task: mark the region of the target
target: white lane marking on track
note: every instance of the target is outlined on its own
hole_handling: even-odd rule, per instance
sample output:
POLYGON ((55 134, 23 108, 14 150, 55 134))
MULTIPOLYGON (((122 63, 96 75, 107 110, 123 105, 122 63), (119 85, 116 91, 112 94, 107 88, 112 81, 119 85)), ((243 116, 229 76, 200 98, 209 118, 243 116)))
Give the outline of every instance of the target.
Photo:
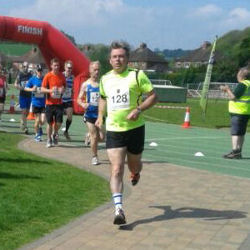
POLYGON ((144 114, 143 113, 143 117, 148 118, 151 120, 158 121, 166 123, 167 121, 168 120, 163 120, 151 117, 152 116, 148 116, 144 114))
POLYGON ((226 136, 224 137, 218 136, 219 137, 214 136, 214 137, 209 136, 211 137, 200 136, 202 137, 195 136, 197 137, 175 137, 169 138, 171 137, 165 138, 153 138, 145 139, 145 141, 152 141, 156 140, 157 141, 172 140, 183 140, 198 139, 223 139, 227 138, 226 136))

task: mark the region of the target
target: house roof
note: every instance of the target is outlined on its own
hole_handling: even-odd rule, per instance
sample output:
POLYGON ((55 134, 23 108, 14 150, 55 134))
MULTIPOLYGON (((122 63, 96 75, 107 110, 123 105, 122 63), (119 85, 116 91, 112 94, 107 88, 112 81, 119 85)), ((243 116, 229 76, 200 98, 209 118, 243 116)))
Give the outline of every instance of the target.
MULTIPOLYGON (((177 59, 176 60, 176 61, 183 62, 208 62, 210 56, 211 50, 211 43, 207 42, 204 42, 202 46, 199 48, 192 51, 186 55, 177 59)), ((215 51, 215 59, 218 59, 222 55, 217 51, 215 51)))
POLYGON ((154 52, 149 49, 145 43, 142 43, 139 48, 138 48, 130 53, 129 62, 148 62, 163 63, 167 63, 167 61, 163 58, 158 55, 154 52))
POLYGON ((10 59, 14 62, 22 62, 26 61, 30 63, 37 64, 45 64, 44 58, 43 57, 39 49, 35 47, 28 51, 28 52, 21 56, 9 56, 10 59))

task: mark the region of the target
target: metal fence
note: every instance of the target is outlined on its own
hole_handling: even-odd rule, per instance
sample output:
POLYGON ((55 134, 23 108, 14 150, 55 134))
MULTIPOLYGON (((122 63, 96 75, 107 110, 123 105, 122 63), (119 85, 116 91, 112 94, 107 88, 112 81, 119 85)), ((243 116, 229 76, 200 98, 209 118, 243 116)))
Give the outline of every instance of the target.
MULTIPOLYGON (((238 83, 234 83, 216 82, 211 82, 209 88, 208 94, 208 98, 223 99, 229 98, 228 97, 228 95, 224 92, 220 90, 220 86, 223 85, 228 85, 232 91, 233 90, 234 90, 237 84, 238 83)), ((203 86, 203 83, 188 83, 187 86, 187 97, 200 97, 201 95, 202 90, 203 86)))
POLYGON ((163 85, 164 86, 169 85, 173 85, 171 81, 170 80, 158 79, 150 79, 151 83, 154 85, 163 85))

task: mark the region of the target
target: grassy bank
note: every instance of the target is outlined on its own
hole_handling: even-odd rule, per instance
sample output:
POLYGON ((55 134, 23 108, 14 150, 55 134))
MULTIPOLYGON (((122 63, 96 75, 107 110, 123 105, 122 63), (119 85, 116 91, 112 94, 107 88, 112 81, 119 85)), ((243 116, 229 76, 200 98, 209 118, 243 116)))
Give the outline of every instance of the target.
POLYGON ((74 218, 92 210, 110 199, 108 184, 105 180, 86 172, 80 170, 72 166, 32 155, 24 152, 17 149, 17 144, 22 138, 21 136, 0 132, 0 212, 0 249, 15 249, 28 242, 40 237, 56 228, 67 223, 74 218))
POLYGON ((1 44, 0 48, 0 52, 6 55, 12 55, 19 56, 24 54, 28 52, 32 47, 31 45, 22 43, 3 42, 2 42, 0 44, 1 44))

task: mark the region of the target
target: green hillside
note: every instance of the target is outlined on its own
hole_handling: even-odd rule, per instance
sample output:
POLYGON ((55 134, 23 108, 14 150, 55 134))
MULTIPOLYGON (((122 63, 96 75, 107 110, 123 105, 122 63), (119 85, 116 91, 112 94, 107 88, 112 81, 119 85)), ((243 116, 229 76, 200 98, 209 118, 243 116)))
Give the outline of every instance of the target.
POLYGON ((15 55, 17 56, 22 55, 28 52, 32 47, 32 45, 21 43, 8 42, 4 41, 0 41, 0 53, 2 53, 6 55, 15 55))
POLYGON ((231 58, 238 58, 242 53, 243 50, 249 58, 250 52, 250 27, 248 27, 241 31, 239 30, 234 30, 227 33, 218 39, 217 48, 217 50, 221 52, 224 56, 231 58))

